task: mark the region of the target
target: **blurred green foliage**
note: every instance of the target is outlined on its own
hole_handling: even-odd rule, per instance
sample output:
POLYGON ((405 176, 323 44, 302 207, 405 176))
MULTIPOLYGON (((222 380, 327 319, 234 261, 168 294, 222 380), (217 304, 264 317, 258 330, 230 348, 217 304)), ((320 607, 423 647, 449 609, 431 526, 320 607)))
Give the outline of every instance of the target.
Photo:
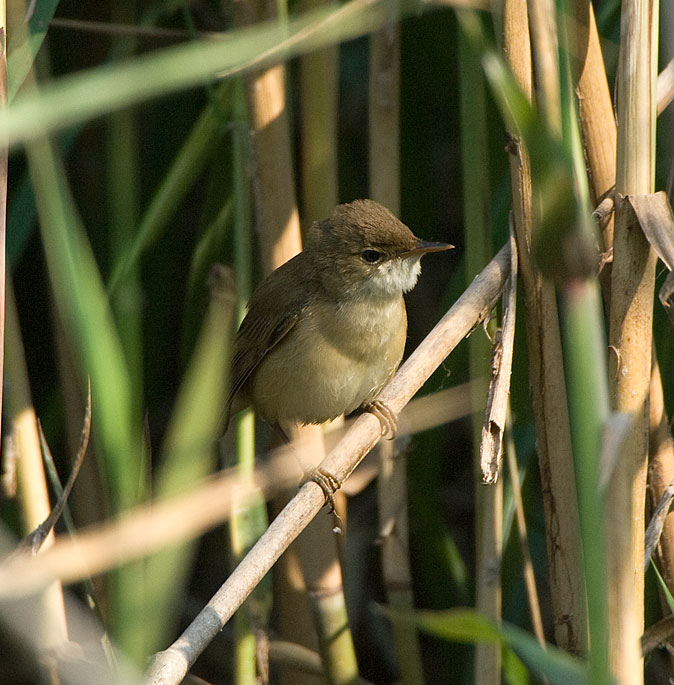
MULTIPOLYGON (((105 481, 103 509, 113 515, 153 494, 167 494, 186 488, 213 467, 217 422, 228 352, 228 320, 215 324, 206 315, 212 305, 206 277, 215 262, 241 268, 234 256, 233 228, 236 212, 232 163, 234 89, 227 80, 208 90, 204 84, 215 63, 235 69, 307 23, 293 20, 285 28, 273 24, 245 31, 224 46, 204 40, 166 47, 166 38, 136 36, 131 50, 145 59, 119 57, 119 42, 129 38, 51 26, 42 49, 39 83, 47 83, 44 100, 23 92, 13 113, 0 115, 0 127, 8 127, 13 140, 36 139, 44 124, 68 130, 48 144, 40 137, 27 150, 15 147, 10 166, 8 245, 35 405, 61 472, 67 473, 77 399, 63 389, 92 379, 95 444, 91 457, 105 481), (89 117, 117 110, 128 113, 127 124, 89 117), (130 136, 130 154, 116 156, 116 142, 115 136, 130 136), (113 186, 133 206, 124 210, 110 202, 113 186), (63 349, 75 360, 76 376, 64 360, 63 349), (67 77, 81 69, 90 69, 83 77, 67 77), (32 193, 25 175, 30 166, 32 193), (106 299, 114 291, 114 308, 106 299)), ((447 8, 413 13, 414 6, 404 6, 401 105, 402 218, 419 236, 459 246, 453 262, 428 257, 420 284, 408 297, 410 351, 463 289, 462 188, 456 16, 447 8)), ((413 437, 409 451, 410 532, 415 593, 420 607, 440 609, 472 604, 474 564, 474 484, 470 422, 466 420, 413 437)), ((139 661, 166 641, 230 572, 220 536, 206 536, 199 548, 174 550, 141 565, 114 580, 107 604, 116 639, 139 661), (154 606, 134 583, 142 571, 152 571, 154 606)), ((339 132, 340 201, 365 196, 367 185, 367 41, 357 37, 341 46, 339 132)), ((524 337, 519 323, 513 375, 514 434, 523 477, 532 555, 551 637, 542 509, 535 455, 524 337)), ((541 245, 552 256, 577 214, 568 181, 569 155, 551 140, 534 113, 521 102, 514 116, 532 145, 540 188, 552 190, 541 245)), ((544 656, 520 630, 506 626, 501 633, 468 613, 452 629, 426 618, 429 633, 471 642, 488 631, 529 666, 533 660, 552 682, 582 680, 581 667, 555 653, 544 656)), ((506 97, 495 103, 488 95, 490 205, 487 209, 494 247, 506 241, 509 189, 504 129, 499 113, 506 97)), ((504 611, 508 621, 529 629, 515 533, 506 537, 503 571, 504 611)), ((424 640, 427 673, 451 667, 451 683, 472 682, 470 650, 441 640, 424 640)), ((186 32, 182 2, 139 0, 129 11, 138 26, 153 25, 186 32)), ((363 35, 389 18, 381 3, 376 3, 313 41, 363 35)), ((427 383, 426 392, 460 383, 468 378, 467 346, 463 343, 427 383)), ((196 672, 220 683, 227 673, 231 647, 226 629, 198 664, 196 672)), ((215 2, 198 0, 189 4, 197 31, 230 30, 231 14, 215 2)), ((106 3, 60 2, 56 17, 110 22, 106 3)), ((663 378, 672 380, 671 328, 658 311, 656 329, 663 378)), ((366 678, 383 683, 393 675, 376 673, 377 647, 364 630, 358 650, 366 678)), ((86 523, 86 508, 77 506, 99 487, 83 472, 71 507, 77 524, 86 523)), ((603 2, 598 15, 605 40, 615 40, 615 2, 603 2)), ((10 48, 10 60, 37 43, 45 28, 37 25, 32 40, 10 48)), ((298 93, 295 64, 290 62, 288 90, 294 104, 298 93)), ((13 525, 11 505, 3 505, 3 520, 13 525)), ((519 662, 505 660, 514 675, 522 670, 519 662)), ((57 3, 37 3, 40 12, 48 13, 57 3)), ((672 409, 672 383, 665 383, 666 399, 672 409)), ((329 15, 328 8, 312 16, 312 22, 329 15)))

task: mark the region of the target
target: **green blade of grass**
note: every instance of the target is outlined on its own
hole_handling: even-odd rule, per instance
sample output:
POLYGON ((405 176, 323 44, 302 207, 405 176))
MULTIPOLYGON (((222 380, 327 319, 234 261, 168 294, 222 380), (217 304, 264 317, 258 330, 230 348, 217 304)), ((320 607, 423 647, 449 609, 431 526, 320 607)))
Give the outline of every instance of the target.
POLYGON ((506 623, 497 625, 472 609, 453 609, 446 611, 423 611, 412 614, 387 610, 386 613, 395 621, 411 622, 421 630, 445 640, 464 642, 472 644, 495 642, 512 651, 525 663, 530 670, 548 679, 550 685, 580 685, 588 682, 584 663, 549 644, 543 649, 533 636, 517 627, 506 623))
MULTIPOLYGON (((596 274, 596 257, 587 263, 586 273, 579 272, 575 278, 565 278, 559 285, 560 316, 567 383, 567 395, 581 528, 582 547, 588 609, 589 647, 589 672, 592 683, 611 683, 609 660, 609 638, 606 558, 604 541, 606 536, 604 501, 600 495, 599 474, 603 435, 609 413, 609 398, 607 378, 606 341, 602 308, 596 274)), ((578 248, 576 258, 590 255, 598 240, 590 216, 589 188, 576 107, 575 86, 571 76, 570 47, 573 38, 568 35, 563 17, 571 15, 571 5, 564 0, 558 5, 560 52, 561 109, 563 142, 572 161, 569 177, 573 179, 576 219, 571 230, 578 248)))
POLYGON ((109 289, 112 293, 122 280, 137 263, 144 251, 148 249, 161 234, 215 149, 214 140, 224 132, 228 102, 231 96, 231 84, 225 83, 217 89, 215 99, 206 106, 189 135, 176 155, 173 162, 143 215, 138 228, 128 249, 121 253, 113 269, 109 284, 109 289))
MULTIPOLYGON (((64 77, 44 86, 40 92, 17 97, 12 108, 0 114, 0 130, 5 131, 9 145, 35 138, 46 133, 149 99, 198 85, 217 77, 233 76, 327 45, 354 38, 374 30, 390 20, 390 6, 381 0, 353 0, 342 7, 315 10, 289 20, 287 26, 276 22, 267 22, 230 32, 223 40, 203 39, 156 51, 144 56, 112 65, 105 65, 64 77)), ((405 9, 408 13, 418 6, 413 0, 405 9)))
MULTIPOLYGON (((208 474, 216 462, 216 442, 220 434, 229 362, 229 345, 234 317, 233 283, 230 273, 221 267, 211 273, 211 299, 207 316, 196 348, 181 386, 162 451, 163 459, 157 476, 156 495, 161 498, 183 492, 208 474)), ((143 639, 145 655, 159 648, 175 628, 181 606, 174 598, 182 597, 196 547, 196 541, 162 551, 147 560, 146 571, 149 581, 147 589, 147 616, 143 639)))
POLYGON ((65 182, 66 176, 49 142, 41 139, 28 148, 29 164, 36 196, 46 257, 55 298, 66 325, 71 344, 77 355, 83 375, 91 377, 95 425, 105 453, 113 508, 117 511, 135 502, 139 489, 140 432, 138 422, 132 418, 131 387, 127 367, 95 261, 65 182))
POLYGON ((653 569, 658 580, 658 584, 661 591, 665 599, 670 610, 670 612, 674 613, 674 598, 658 569, 654 561, 651 559, 650 563, 653 569))
MULTIPOLYGON (((40 138, 28 147, 29 166, 35 192, 45 253, 54 296, 62 318, 70 344, 83 376, 90 375, 93 400, 93 424, 100 445, 107 476, 106 482, 112 511, 116 513, 128 508, 140 499, 145 488, 141 466, 143 462, 139 419, 133 415, 132 388, 120 341, 114 325, 98 269, 65 180, 66 174, 50 142, 40 138)), ((111 578, 109 610, 112 632, 124 652, 138 662, 145 656, 137 651, 140 633, 145 619, 142 609, 144 588, 142 568, 139 564, 130 564, 116 571, 111 578)))
POLYGON ((32 4, 33 11, 26 25, 22 25, 19 30, 10 35, 7 53, 8 73, 8 95, 11 102, 31 69, 36 56, 43 42, 50 22, 59 4, 59 0, 43 0, 32 4))

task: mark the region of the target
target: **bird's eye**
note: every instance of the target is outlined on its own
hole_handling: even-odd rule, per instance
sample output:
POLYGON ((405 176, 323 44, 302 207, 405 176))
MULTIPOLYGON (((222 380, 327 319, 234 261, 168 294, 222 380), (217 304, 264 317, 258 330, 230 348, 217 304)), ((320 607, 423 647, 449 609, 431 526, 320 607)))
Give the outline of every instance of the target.
POLYGON ((368 263, 373 264, 377 262, 382 258, 382 254, 380 251, 373 249, 366 249, 360 254, 363 260, 368 263))

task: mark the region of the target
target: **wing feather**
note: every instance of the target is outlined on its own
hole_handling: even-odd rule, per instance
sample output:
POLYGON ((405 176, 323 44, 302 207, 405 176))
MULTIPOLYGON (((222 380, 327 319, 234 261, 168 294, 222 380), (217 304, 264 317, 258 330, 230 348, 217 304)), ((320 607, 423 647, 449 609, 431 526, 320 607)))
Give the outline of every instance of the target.
POLYGON ((303 267, 302 252, 273 272, 260 284, 253 294, 249 303, 248 311, 235 337, 230 379, 230 391, 227 399, 225 425, 227 425, 233 400, 242 390, 266 355, 293 329, 312 297, 313 288, 294 288, 290 294, 284 283, 294 282, 295 278, 306 278, 306 271, 303 267))

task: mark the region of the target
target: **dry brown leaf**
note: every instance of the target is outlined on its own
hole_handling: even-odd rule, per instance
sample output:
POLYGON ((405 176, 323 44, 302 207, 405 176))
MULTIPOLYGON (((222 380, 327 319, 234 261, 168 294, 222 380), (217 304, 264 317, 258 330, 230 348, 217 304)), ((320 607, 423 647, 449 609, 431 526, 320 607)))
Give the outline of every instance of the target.
POLYGON ((662 286, 659 293, 659 298, 673 325, 674 325, 674 218, 667 194, 663 190, 655 193, 644 195, 628 195, 627 199, 644 234, 660 259, 667 267, 670 272, 662 286))
POLYGON ((503 436, 508 406, 514 342, 516 303, 517 257, 513 228, 511 220, 510 244, 511 248, 511 273, 504 289, 503 298, 503 321, 502 328, 494 342, 492 360, 492 374, 489 388, 480 448, 480 463, 484 484, 493 484, 497 481, 503 448, 503 436))

